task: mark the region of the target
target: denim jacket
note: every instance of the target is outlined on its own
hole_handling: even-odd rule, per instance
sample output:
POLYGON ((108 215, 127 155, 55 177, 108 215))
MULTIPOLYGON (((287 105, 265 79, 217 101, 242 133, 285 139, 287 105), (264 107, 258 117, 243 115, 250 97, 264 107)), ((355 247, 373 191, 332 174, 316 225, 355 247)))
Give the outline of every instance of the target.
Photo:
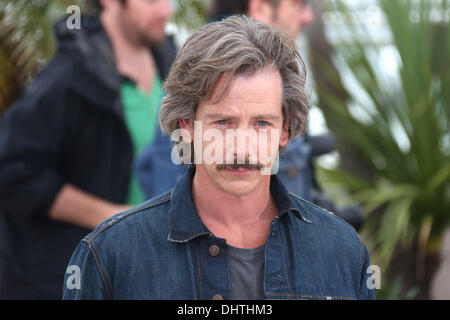
MULTIPOLYGON (((135 208, 112 217, 104 221, 91 233, 83 238, 73 254, 66 272, 63 299, 230 299, 230 275, 226 240, 215 236, 200 220, 193 201, 191 189, 195 169, 192 165, 174 189, 147 201, 135 208)), ((369 255, 366 247, 352 227, 336 216, 288 192, 276 176, 272 176, 270 190, 278 209, 278 214, 271 224, 265 248, 264 294, 266 299, 375 299, 374 289, 369 289, 369 255)))

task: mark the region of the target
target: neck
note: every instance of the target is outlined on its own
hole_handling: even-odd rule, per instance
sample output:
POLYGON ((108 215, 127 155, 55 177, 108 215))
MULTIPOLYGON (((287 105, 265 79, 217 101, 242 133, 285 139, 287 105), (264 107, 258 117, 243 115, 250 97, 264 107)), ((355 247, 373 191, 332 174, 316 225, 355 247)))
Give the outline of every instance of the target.
POLYGON ((277 214, 277 208, 270 192, 270 176, 253 191, 249 194, 243 195, 234 195, 226 192, 218 188, 197 169, 193 181, 192 192, 195 205, 201 220, 216 236, 226 238, 229 244, 239 247, 255 247, 265 243, 270 224, 277 214))
POLYGON ((154 63, 152 55, 149 48, 138 43, 125 35, 114 17, 110 15, 101 15, 101 21, 113 47, 117 70, 123 75, 128 77, 137 83, 137 86, 142 90, 146 92, 151 89, 151 81, 154 70, 154 63))

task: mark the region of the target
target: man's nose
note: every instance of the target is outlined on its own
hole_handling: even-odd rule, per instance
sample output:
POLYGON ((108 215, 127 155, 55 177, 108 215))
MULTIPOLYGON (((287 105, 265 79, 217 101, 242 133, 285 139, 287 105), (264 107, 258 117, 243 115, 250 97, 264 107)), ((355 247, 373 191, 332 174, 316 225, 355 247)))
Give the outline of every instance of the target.
POLYGON ((173 12, 173 10, 169 0, 162 0, 158 9, 158 10, 160 17, 162 17, 166 19, 168 19, 172 16, 173 12))
POLYGON ((300 15, 300 21, 301 25, 307 25, 313 23, 315 19, 315 16, 311 6, 306 6, 302 11, 300 15))
POLYGON ((258 147, 258 137, 257 133, 253 128, 246 126, 241 126, 237 131, 234 147, 234 156, 240 158, 252 158, 252 160, 256 160, 257 153, 258 147))

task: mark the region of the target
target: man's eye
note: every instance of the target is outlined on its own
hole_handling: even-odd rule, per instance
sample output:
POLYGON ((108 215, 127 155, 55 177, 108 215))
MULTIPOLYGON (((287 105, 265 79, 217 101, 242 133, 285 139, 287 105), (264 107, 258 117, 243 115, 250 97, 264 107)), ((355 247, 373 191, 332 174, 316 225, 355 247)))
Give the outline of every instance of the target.
POLYGON ((263 126, 263 127, 268 125, 268 122, 261 120, 260 119, 257 123, 258 126, 263 126))
POLYGON ((228 120, 219 120, 215 122, 218 124, 221 125, 226 125, 228 122, 228 120))

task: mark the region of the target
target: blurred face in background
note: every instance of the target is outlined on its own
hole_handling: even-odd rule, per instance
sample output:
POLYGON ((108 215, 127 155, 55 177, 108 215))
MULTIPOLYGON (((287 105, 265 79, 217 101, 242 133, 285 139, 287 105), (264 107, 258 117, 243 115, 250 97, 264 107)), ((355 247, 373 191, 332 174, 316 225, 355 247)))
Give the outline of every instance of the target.
POLYGON ((283 30, 295 38, 301 33, 303 27, 314 22, 314 15, 311 7, 310 6, 310 0, 280 0, 276 1, 272 0, 251 0, 249 3, 248 15, 263 22, 270 24, 276 28, 283 30))
POLYGON ((115 21, 117 21, 119 29, 124 37, 137 46, 148 46, 156 44, 162 41, 165 35, 165 26, 172 14, 172 9, 169 0, 128 0, 124 1, 118 0, 103 0, 102 4, 106 12, 115 16, 115 21))
POLYGON ((293 37, 298 36, 302 30, 303 26, 310 24, 314 21, 314 15, 311 8, 309 4, 310 0, 281 0, 279 6, 274 10, 275 14, 273 19, 273 23, 286 31, 293 37))

